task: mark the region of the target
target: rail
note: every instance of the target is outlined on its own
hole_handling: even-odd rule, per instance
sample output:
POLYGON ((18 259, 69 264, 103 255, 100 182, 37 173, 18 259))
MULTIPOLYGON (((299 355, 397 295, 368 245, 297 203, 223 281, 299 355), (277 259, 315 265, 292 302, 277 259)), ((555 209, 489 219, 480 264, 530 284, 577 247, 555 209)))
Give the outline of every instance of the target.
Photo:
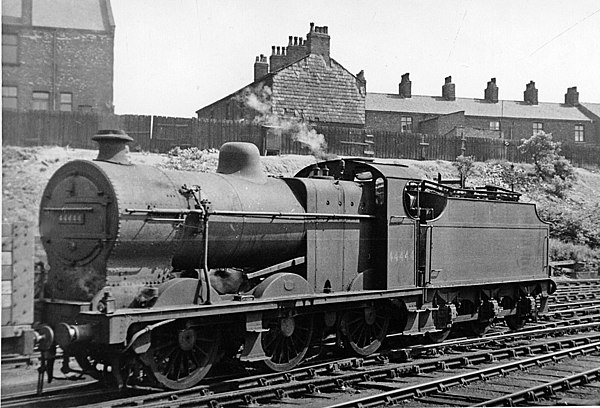
MULTIPOLYGON (((288 218, 321 219, 373 219, 377 216, 366 214, 347 214, 325 213, 294 213, 290 212, 248 211, 222 210, 209 210, 208 215, 243 217, 270 218, 288 218)), ((176 215, 183 216, 190 214, 205 214, 204 210, 200 209, 162 209, 158 208, 148 209, 134 209, 126 208, 125 212, 131 215, 138 214, 144 214, 147 216, 167 215, 174 216, 176 215)), ((183 221, 183 219, 169 219, 172 220, 183 221)))

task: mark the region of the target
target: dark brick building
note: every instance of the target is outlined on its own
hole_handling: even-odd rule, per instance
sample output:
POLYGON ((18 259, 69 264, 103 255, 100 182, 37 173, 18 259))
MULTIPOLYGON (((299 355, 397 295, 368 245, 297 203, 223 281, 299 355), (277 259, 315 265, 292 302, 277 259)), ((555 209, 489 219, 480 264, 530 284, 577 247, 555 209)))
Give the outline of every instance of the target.
POLYGON ((269 62, 264 55, 257 56, 254 66, 254 82, 218 101, 196 111, 198 118, 207 118, 237 120, 252 120, 257 117, 270 115, 279 118, 293 118, 311 123, 363 128, 365 124, 365 107, 366 83, 362 72, 357 75, 352 74, 330 56, 330 38, 327 27, 318 27, 311 23, 306 39, 290 36, 287 47, 273 46, 269 62))
POLYGON ((428 96, 412 95, 409 74, 404 74, 399 85, 399 92, 395 94, 367 93, 366 101, 366 124, 369 129, 443 135, 451 134, 512 139, 518 140, 530 137, 535 131, 542 130, 553 135, 554 140, 567 142, 590 143, 600 144, 600 133, 598 127, 598 117, 591 112, 597 104, 580 104, 576 86, 567 90, 564 103, 547 103, 538 101, 538 92, 533 81, 527 84, 522 101, 500 100, 495 78, 490 79, 484 91, 482 99, 472 98, 456 98, 455 86, 450 77, 446 78, 440 96, 428 96))
POLYGON ((115 25, 109 0, 2 0, 2 84, 3 108, 23 110, 78 111, 90 111, 102 113, 113 113, 113 59, 115 25))

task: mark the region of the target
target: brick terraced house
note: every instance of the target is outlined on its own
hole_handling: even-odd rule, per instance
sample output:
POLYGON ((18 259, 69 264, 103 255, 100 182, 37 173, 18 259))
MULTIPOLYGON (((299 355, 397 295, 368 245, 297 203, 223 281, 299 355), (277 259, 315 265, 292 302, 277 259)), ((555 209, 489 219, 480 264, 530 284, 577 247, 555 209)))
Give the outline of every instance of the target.
POLYGON ((573 87, 567 90, 564 103, 538 102, 538 92, 533 81, 527 84, 522 101, 499 100, 496 78, 492 78, 488 83, 482 99, 474 98, 456 98, 455 87, 450 77, 446 77, 440 96, 430 96, 412 95, 409 73, 402 75, 398 94, 368 93, 366 100, 366 122, 369 129, 443 135, 451 134, 521 140, 530 137, 535 131, 542 131, 553 134, 553 138, 557 141, 600 144, 600 133, 598 127, 598 116, 594 116, 592 111, 597 104, 580 104, 577 88, 573 87))
POLYGON ((113 113, 113 58, 115 25, 109 0, 2 0, 2 109, 62 111, 79 111, 105 113, 113 113))
POLYGON ((273 46, 269 62, 265 55, 257 56, 254 66, 254 82, 218 101, 196 111, 198 118, 205 118, 239 120, 251 120, 262 115, 276 115, 281 118, 290 117, 316 124, 354 127, 361 128, 365 127, 365 110, 366 82, 362 73, 354 76, 330 56, 330 38, 327 27, 318 27, 311 23, 306 39, 290 36, 287 47, 273 46))

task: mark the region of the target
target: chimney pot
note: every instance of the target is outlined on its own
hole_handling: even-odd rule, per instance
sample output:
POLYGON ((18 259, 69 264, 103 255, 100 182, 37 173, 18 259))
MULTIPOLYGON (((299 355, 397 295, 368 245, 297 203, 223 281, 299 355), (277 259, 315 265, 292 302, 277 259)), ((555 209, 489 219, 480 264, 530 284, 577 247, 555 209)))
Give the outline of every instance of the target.
POLYGON ((292 36, 289 36, 288 43, 288 45, 292 45, 292 36))

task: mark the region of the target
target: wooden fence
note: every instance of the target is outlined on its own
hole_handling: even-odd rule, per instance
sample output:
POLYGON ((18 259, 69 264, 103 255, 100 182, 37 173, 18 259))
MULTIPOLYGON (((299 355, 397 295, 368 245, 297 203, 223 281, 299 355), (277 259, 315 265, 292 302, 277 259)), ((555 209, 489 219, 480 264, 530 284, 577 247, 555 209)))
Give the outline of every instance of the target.
MULTIPOLYGON (((166 153, 175 146, 185 147, 218 148, 227 141, 247 141, 255 144, 265 152, 266 128, 250 123, 204 119, 135 115, 99 115, 91 113, 34 111, 22 112, 3 110, 2 133, 3 145, 57 145, 78 148, 96 149, 98 145, 90 139, 99 129, 116 128, 125 130, 135 141, 131 146, 132 150, 166 153)), ((468 137, 463 140, 456 136, 439 136, 379 131, 367 132, 360 128, 317 126, 313 129, 325 137, 327 148, 323 153, 351 156, 372 156, 384 158, 395 158, 445 160, 453 161, 461 154, 474 157, 479 161, 493 160, 524 161, 517 149, 519 141, 513 140, 468 137)), ((576 167, 600 166, 600 146, 563 143, 562 152, 576 167)), ((280 137, 279 152, 283 154, 310 154, 311 150, 293 135, 284 133, 280 137)))

